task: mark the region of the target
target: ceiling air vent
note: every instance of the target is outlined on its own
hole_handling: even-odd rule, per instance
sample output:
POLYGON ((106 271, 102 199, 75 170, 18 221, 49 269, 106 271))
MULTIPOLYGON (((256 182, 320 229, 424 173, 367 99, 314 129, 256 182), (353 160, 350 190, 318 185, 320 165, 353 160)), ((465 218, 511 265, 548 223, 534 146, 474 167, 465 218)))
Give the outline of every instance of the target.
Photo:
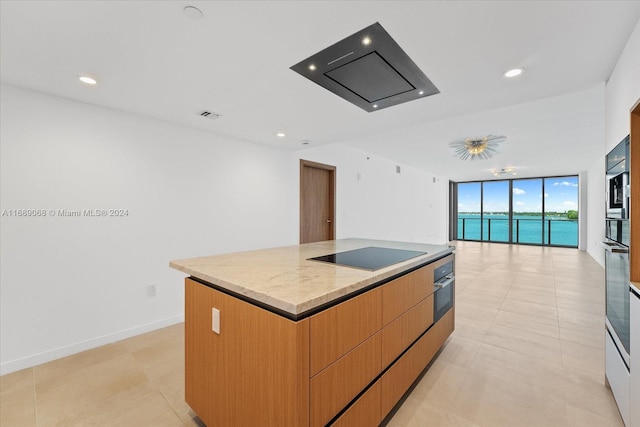
POLYGON ((214 120, 212 119, 216 119, 222 116, 222 114, 217 113, 208 111, 204 111, 200 113, 200 116, 208 118, 214 120))

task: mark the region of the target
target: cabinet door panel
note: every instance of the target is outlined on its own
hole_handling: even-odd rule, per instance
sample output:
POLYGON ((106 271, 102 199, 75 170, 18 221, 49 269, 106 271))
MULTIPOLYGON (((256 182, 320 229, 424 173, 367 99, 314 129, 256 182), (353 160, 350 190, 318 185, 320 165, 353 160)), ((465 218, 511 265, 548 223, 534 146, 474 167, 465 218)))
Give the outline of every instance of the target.
POLYGON ((384 417, 389 413, 409 388, 424 369, 431 361, 453 330, 454 322, 454 310, 451 309, 425 334, 383 375, 380 380, 382 388, 381 402, 381 416, 384 417))
POLYGON ((323 426, 335 416, 373 380, 381 371, 381 340, 380 333, 377 333, 310 380, 311 427, 323 426))
POLYGON ((382 360, 383 368, 387 366, 397 357, 433 323, 433 294, 423 300, 390 324, 384 327, 382 331, 382 360))
POLYGON ((382 286, 382 318, 383 326, 387 325, 429 295, 433 293, 433 266, 430 264, 398 278, 382 286))
POLYGON ((378 426, 382 420, 381 413, 381 383, 378 381, 366 392, 343 414, 330 426, 332 427, 378 426))
POLYGON ((377 332, 381 329, 381 319, 382 291, 379 287, 328 309, 310 317, 310 376, 315 375, 377 332))
POLYGON ((185 282, 185 391, 187 403, 208 426, 271 426, 276 427, 309 425, 309 331, 308 318, 297 323, 223 293, 187 278, 185 282), (220 334, 212 333, 212 307, 220 310, 220 334))
POLYGON ((382 377, 380 381, 382 386, 381 407, 382 415, 385 416, 389 413, 415 380, 425 366, 421 364, 425 357, 430 341, 433 335, 432 330, 430 330, 395 363, 382 377))

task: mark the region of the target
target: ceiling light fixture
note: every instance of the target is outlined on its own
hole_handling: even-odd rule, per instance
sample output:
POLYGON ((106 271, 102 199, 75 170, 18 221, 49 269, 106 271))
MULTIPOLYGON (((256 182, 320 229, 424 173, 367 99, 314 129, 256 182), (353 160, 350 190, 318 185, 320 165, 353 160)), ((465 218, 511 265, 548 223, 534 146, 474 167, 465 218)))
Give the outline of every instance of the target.
POLYGON ((476 137, 450 142, 449 146, 454 149, 454 155, 463 160, 485 160, 491 158, 497 151, 497 146, 506 140, 505 136, 488 135, 483 137, 476 137))
POLYGON ((316 70, 316 66, 314 64, 310 64, 312 65, 309 65, 308 69, 312 71, 316 70))
POLYGON ((79 80, 84 83, 90 85, 95 85, 97 84, 97 80, 88 76, 82 75, 78 77, 79 80))
POLYGON ((276 135, 278 137, 283 138, 287 135, 283 132, 278 132, 276 135))
POLYGON ((424 93, 425 92, 421 90, 420 92, 419 90, 419 95, 423 95, 424 93))
POLYGON ((372 41, 369 37, 365 37, 364 39, 363 37, 362 44, 366 46, 370 45, 372 41))
POLYGON ((496 169, 492 169, 491 172, 494 176, 499 177, 500 177, 507 174, 516 175, 515 169, 512 167, 506 167, 508 168, 496 169))
POLYGON ((512 78, 520 75, 523 73, 524 69, 520 68, 516 68, 514 69, 508 70, 508 71, 504 73, 504 76, 508 78, 512 78))

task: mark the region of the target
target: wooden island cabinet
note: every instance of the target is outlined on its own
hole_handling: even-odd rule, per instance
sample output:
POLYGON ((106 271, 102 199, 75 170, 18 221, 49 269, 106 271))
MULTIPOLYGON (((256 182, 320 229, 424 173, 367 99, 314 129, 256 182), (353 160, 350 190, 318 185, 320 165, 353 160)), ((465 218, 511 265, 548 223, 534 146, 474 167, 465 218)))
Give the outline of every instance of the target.
MULTIPOLYGON (((207 426, 377 426, 392 410, 434 357, 454 328, 454 306, 434 324, 434 268, 454 260, 452 250, 445 246, 419 245, 426 255, 375 271, 366 271, 307 260, 316 255, 364 245, 415 249, 416 244, 348 239, 343 241, 315 243, 300 246, 296 256, 274 270, 268 255, 262 258, 265 278, 277 272, 281 278, 265 286, 271 294, 289 295, 283 289, 282 275, 296 278, 302 284, 289 289, 291 306, 265 298, 259 289, 238 277, 234 285, 242 284, 242 289, 232 287, 228 256, 218 256, 171 262, 172 266, 192 275, 185 279, 185 352, 186 402, 207 426), (324 274, 326 287, 317 286, 310 282, 321 282, 324 274), (214 271, 220 276, 215 281, 211 277, 214 271), (213 322, 219 319, 217 330, 213 322)), ((260 253, 274 251, 285 257, 296 249, 291 248, 234 254, 236 258, 260 259, 260 253)))

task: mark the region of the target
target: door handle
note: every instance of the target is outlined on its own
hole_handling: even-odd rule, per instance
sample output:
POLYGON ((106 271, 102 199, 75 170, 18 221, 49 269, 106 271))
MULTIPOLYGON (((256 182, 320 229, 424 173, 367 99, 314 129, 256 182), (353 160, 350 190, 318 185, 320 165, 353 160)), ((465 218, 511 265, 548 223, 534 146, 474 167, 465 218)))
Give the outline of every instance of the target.
POLYGON ((444 288, 450 285, 454 282, 455 278, 453 277, 448 277, 447 280, 434 284, 434 290, 436 291, 444 288))

